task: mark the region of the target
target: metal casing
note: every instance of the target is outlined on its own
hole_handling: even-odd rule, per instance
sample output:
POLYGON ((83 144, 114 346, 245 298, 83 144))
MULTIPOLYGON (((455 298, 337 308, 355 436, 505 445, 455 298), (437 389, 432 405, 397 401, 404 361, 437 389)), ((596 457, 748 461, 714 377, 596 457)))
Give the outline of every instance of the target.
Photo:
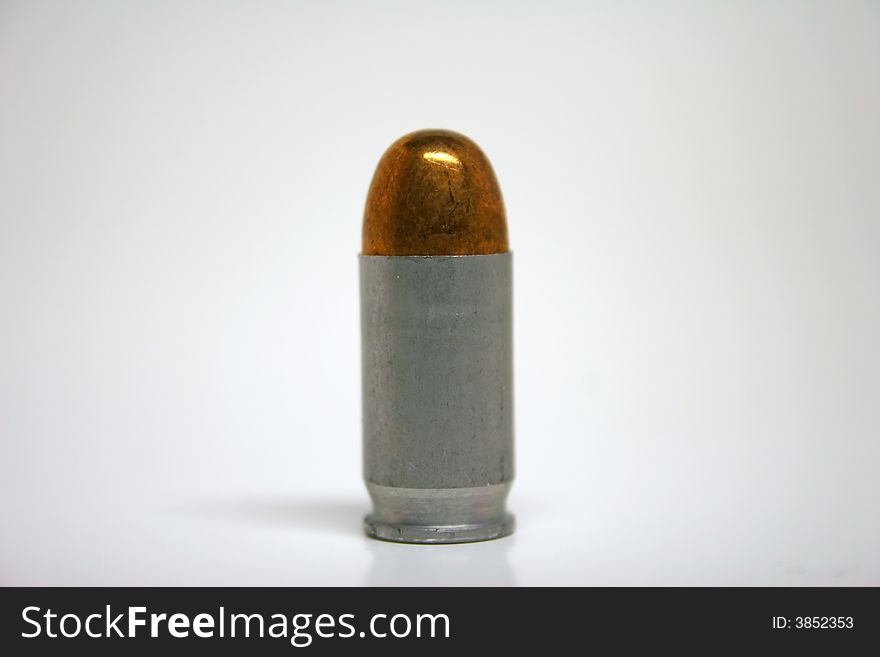
POLYGON ((416 542, 450 542, 488 538, 486 531, 508 533, 513 528, 503 506, 513 474, 512 263, 512 253, 465 256, 360 256, 363 402, 364 474, 376 507, 372 518, 375 523, 393 526, 386 538, 416 542))

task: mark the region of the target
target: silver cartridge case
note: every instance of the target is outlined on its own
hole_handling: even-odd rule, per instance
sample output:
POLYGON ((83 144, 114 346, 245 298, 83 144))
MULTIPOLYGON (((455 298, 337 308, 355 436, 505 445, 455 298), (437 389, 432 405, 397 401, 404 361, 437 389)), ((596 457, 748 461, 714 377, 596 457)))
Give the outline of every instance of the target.
POLYGON ((514 520, 506 510, 506 500, 513 478, 512 253, 480 255, 424 256, 360 255, 364 475, 374 510, 364 521, 367 534, 376 538, 407 543, 453 543, 486 540, 511 534, 514 520))

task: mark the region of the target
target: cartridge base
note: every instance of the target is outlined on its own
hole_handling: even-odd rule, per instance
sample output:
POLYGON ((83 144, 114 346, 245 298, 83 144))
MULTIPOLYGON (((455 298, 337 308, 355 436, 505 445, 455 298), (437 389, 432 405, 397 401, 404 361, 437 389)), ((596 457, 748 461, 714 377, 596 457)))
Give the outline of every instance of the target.
POLYGON ((507 513, 500 522, 493 522, 480 525, 398 525, 374 521, 372 515, 367 516, 364 521, 365 530, 367 535, 373 538, 393 542, 419 544, 450 544, 476 542, 505 537, 513 533, 514 529, 514 517, 507 513))
POLYGON ((510 535, 514 530, 514 518, 504 510, 510 483, 469 488, 429 489, 395 488, 368 483, 367 486, 374 504, 374 512, 365 518, 364 527, 368 536, 383 540, 406 543, 437 544, 466 543, 493 539, 510 535))

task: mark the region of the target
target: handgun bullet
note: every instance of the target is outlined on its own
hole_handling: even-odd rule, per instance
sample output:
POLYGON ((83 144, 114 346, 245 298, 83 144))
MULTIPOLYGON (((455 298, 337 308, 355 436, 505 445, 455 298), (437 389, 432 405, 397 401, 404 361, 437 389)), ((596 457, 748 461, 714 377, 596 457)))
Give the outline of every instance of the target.
POLYGON ((465 136, 449 131, 425 130, 403 136, 386 151, 376 168, 366 203, 360 264, 362 343, 364 473, 374 510, 364 521, 367 534, 380 539, 414 543, 452 543, 485 540, 511 534, 514 520, 504 509, 513 476, 512 265, 503 199, 490 163, 479 147, 465 136))

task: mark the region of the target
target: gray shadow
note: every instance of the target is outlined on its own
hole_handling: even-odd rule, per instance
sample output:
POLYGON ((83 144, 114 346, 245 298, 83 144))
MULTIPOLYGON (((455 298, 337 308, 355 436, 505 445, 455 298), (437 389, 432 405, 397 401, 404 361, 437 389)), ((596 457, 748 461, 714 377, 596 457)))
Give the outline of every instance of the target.
POLYGON ((364 502, 355 498, 300 498, 291 496, 286 498, 254 496, 188 500, 174 505, 174 510, 191 518, 211 523, 245 525, 279 529, 292 529, 317 533, 353 536, 362 536, 362 519, 367 510, 364 502))

